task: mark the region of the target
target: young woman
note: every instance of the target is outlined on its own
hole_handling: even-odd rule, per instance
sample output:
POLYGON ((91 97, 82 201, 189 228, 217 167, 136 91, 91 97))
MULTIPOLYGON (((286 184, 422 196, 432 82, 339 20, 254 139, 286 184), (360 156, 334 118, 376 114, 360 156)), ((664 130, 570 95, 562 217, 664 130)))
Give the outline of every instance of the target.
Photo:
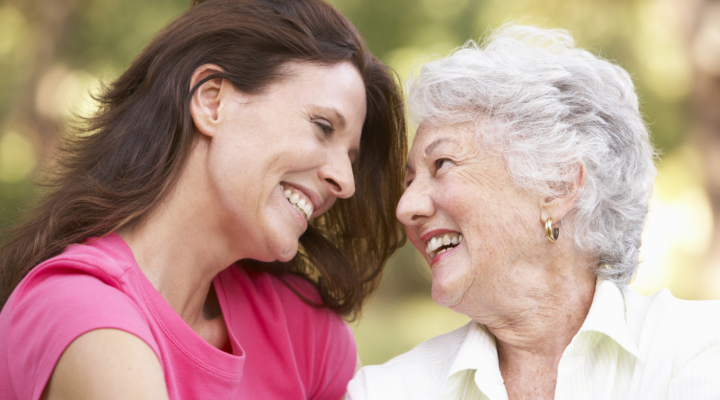
POLYGON ((0 252, 2 312, 0 316, 0 393, 6 399, 102 399, 340 398, 355 369, 357 358, 352 334, 340 316, 352 317, 375 286, 385 260, 405 240, 393 213, 401 193, 406 141, 401 99, 391 72, 369 53, 356 29, 332 7, 320 0, 208 0, 194 6, 164 29, 123 75, 101 93, 101 110, 61 152, 57 174, 47 179, 53 187, 22 224, 5 235, 0 252))

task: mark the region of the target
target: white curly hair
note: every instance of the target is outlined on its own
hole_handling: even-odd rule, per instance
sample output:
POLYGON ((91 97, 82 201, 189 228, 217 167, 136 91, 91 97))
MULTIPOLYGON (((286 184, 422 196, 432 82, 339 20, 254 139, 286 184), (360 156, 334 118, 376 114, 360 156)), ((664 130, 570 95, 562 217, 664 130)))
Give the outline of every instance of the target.
POLYGON ((576 248, 597 256, 596 275, 620 284, 629 284, 637 271, 641 238, 656 171, 654 164, 655 151, 650 142, 648 130, 639 111, 638 98, 629 74, 619 66, 576 47, 571 34, 564 30, 551 30, 513 24, 507 24, 490 34, 482 45, 472 40, 445 58, 427 63, 408 81, 408 105, 413 123, 433 126, 469 122, 476 123, 478 138, 503 155, 509 174, 517 186, 536 194, 549 197, 559 196, 574 180, 582 163, 586 168, 586 183, 574 208, 562 221, 563 235, 571 238, 576 248))

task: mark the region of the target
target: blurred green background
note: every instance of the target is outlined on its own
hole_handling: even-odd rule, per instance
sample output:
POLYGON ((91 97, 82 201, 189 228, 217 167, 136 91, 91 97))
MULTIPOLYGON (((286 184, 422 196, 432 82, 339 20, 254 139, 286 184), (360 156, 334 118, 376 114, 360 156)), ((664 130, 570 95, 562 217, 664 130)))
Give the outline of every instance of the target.
MULTIPOLYGON (((662 152, 651 211, 643 242, 641 269, 632 286, 645 296, 668 286, 676 297, 691 299, 720 298, 720 2, 707 0, 336 0, 332 2, 359 28, 373 52, 397 70, 404 80, 415 63, 444 55, 470 38, 477 39, 508 20, 571 30, 579 45, 618 63, 632 74, 640 94, 643 112, 653 134, 654 143, 662 152)), ((126 67, 161 27, 188 7, 188 0, 6 0, 0 3, 0 230, 13 224, 34 195, 32 181, 38 170, 48 166, 60 137, 68 132, 68 123, 74 114, 89 115, 95 107, 88 93, 98 88, 100 80, 111 81, 126 67)), ((381 363, 431 337, 463 325, 468 318, 435 305, 430 296, 430 277, 426 264, 410 244, 397 253, 389 263, 380 288, 354 327, 363 364, 381 363)))

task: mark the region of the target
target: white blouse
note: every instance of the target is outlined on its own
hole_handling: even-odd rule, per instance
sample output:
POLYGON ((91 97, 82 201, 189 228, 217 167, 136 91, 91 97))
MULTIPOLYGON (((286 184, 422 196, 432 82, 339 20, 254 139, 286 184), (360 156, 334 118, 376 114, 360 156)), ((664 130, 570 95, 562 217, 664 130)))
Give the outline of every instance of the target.
MULTIPOLYGON (((586 320, 562 355, 558 370, 555 399, 720 399, 720 300, 688 301, 676 299, 666 288, 647 298, 639 295, 626 286, 619 287, 612 282, 598 279, 593 301, 586 320)), ((508 398, 499 367, 494 336, 482 325, 472 321, 465 326, 422 343, 409 352, 399 356, 382 365, 363 367, 348 386, 348 399, 356 400, 373 399, 481 399, 500 400, 508 398)))

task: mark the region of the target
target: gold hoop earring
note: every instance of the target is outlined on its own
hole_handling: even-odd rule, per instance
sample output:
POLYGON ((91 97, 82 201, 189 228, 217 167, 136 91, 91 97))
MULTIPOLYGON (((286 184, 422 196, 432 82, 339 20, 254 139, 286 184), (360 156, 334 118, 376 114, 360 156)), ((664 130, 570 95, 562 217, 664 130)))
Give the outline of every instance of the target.
POLYGON ((555 242, 559 237, 559 228, 552 228, 552 224, 553 222, 552 218, 548 218, 545 224, 545 228, 547 237, 550 242, 555 242))

